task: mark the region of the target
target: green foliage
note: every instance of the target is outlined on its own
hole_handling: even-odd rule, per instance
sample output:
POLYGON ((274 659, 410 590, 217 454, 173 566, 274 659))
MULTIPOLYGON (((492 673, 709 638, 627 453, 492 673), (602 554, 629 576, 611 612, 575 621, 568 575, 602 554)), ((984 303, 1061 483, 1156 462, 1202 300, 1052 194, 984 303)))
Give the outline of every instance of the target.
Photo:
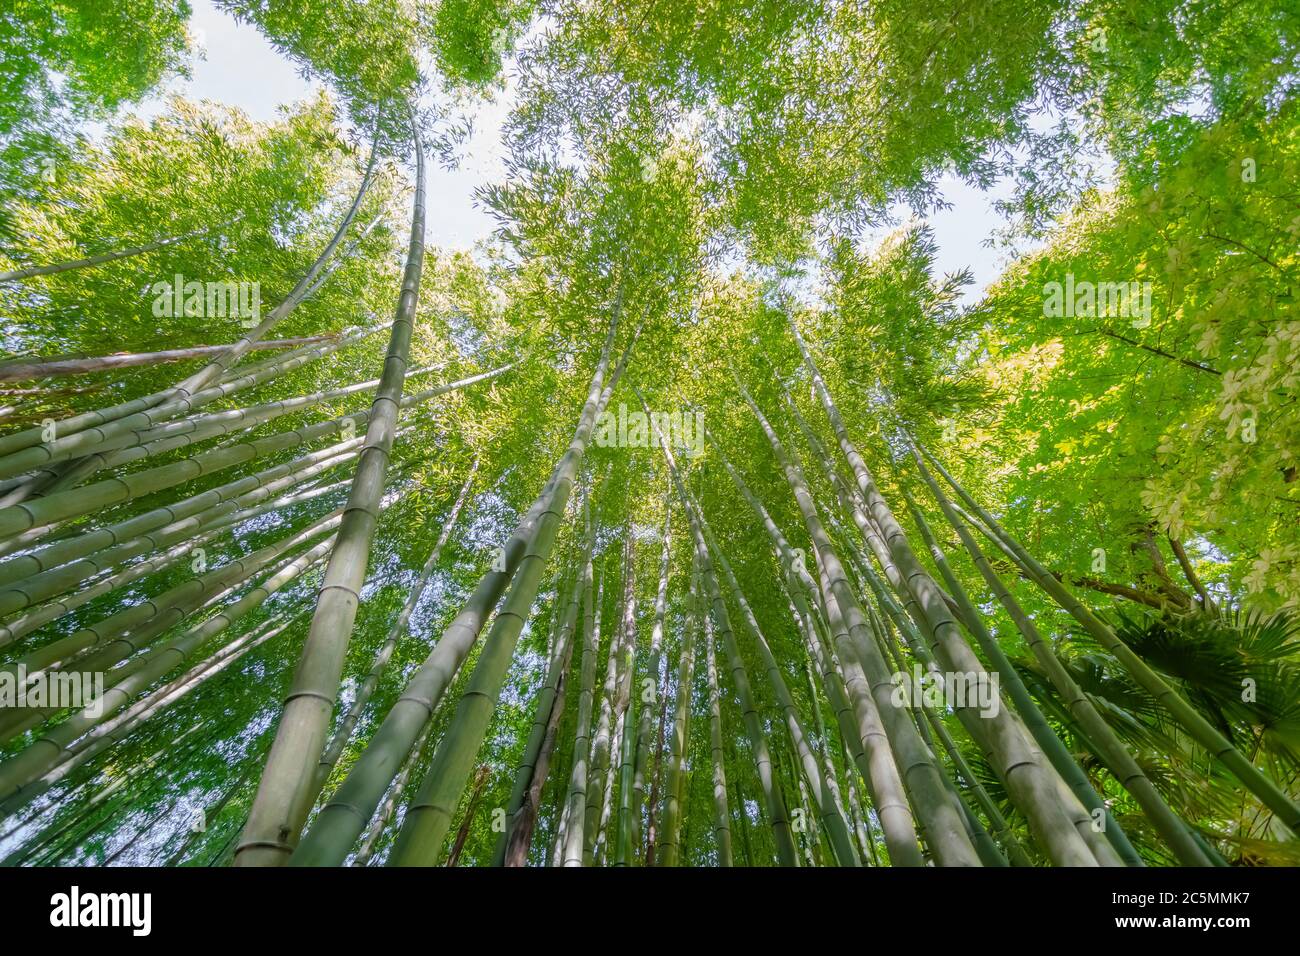
MULTIPOLYGON (((1147 863, 1178 861, 967 556, 908 454, 909 438, 931 450, 1020 543, 1113 626, 1116 635, 1294 801, 1297 759, 1300 411, 1300 324, 1295 315, 1300 164, 1294 9, 1282 3, 1062 0, 925 7, 907 3, 510 0, 216 0, 329 90, 263 124, 220 105, 175 99, 152 121, 110 114, 182 68, 186 4, 65 2, 0 13, 0 190, 8 200, 0 272, 83 258, 197 232, 176 244, 93 267, 0 283, 5 352, 108 354, 235 342, 240 323, 153 312, 153 284, 170 278, 259 283, 264 310, 282 301, 328 243, 374 157, 374 177, 331 276, 275 329, 283 338, 389 324, 400 294, 413 123, 445 154, 465 128, 452 114, 494 88, 514 89, 505 177, 477 194, 500 228, 471 254, 426 247, 405 394, 508 364, 510 372, 402 412, 335 717, 352 703, 472 467, 474 489, 412 618, 325 787, 325 801, 346 778, 565 454, 610 326, 614 361, 628 359, 607 411, 623 420, 643 407, 704 425, 676 460, 737 578, 822 766, 864 800, 865 857, 886 859, 879 819, 809 657, 781 556, 719 459, 725 455, 815 576, 814 543, 786 475, 740 393, 746 387, 796 460, 853 592, 881 621, 890 617, 865 579, 874 559, 849 489, 857 485, 795 342, 805 339, 861 457, 929 574, 938 575, 902 505, 911 498, 1042 714, 1147 863), (920 217, 940 205, 943 176, 986 187, 1007 175, 1010 265, 991 289, 964 304, 972 273, 936 274, 940 241, 920 217), (1108 307, 1065 294, 1086 284, 1125 289, 1108 307), (94 141, 72 124, 109 118, 94 141)), ((3 847, 18 862, 228 862, 247 815, 321 585, 319 564, 195 651, 190 667, 276 619, 288 625, 58 777, 11 821, 3 847), (212 810, 203 834, 187 833, 188 812, 212 810)), ((629 683, 675 695, 689 611, 693 544, 655 441, 609 441, 591 440, 486 734, 442 852, 465 826, 458 866, 490 864, 499 838, 491 811, 507 803, 548 667, 551 636, 582 548, 584 495, 597 524, 593 569, 601 590, 595 712, 620 621, 624 543, 632 542, 637 650, 629 683), (651 673, 649 649, 664 517, 672 523, 662 673, 651 673)), ((1098 641, 990 542, 990 564, 1161 796, 1231 863, 1295 862, 1295 834, 1098 641)), ((734 675, 718 642, 724 769, 734 861, 769 866, 777 846, 734 675)), ((161 391, 198 369, 193 362, 34 384, 0 409, 6 434, 161 391)), ((683 864, 718 863, 704 630, 697 633, 679 837, 683 864)), ((310 479, 310 496, 218 532, 206 557, 219 567, 297 532, 347 501, 351 458, 310 479)), ((378 378, 386 344, 382 333, 198 411, 220 413, 378 378)), ((183 559, 73 608, 0 652, 4 665, 193 578, 183 559)), ((1035 862, 1046 862, 1021 799, 956 713, 935 712, 978 779, 950 776, 982 822, 996 816, 974 798, 978 782, 1035 862)), ((816 817, 766 666, 728 594, 740 654, 788 805, 816 817)), ((316 444, 175 484, 33 534, 42 546, 105 527, 313 451, 316 444)), ((262 424, 102 470, 106 479, 368 409, 373 395, 361 390, 262 424)), ((575 652, 529 863, 549 862, 573 763, 581 653, 575 652)), ((398 806, 408 806, 480 657, 476 643, 446 689, 398 806)), ((256 587, 256 577, 155 637, 167 641, 256 587)), ((921 660, 889 622, 880 638, 903 670, 921 660)), ((818 863, 832 859, 817 829, 799 835, 799 853, 818 863)), ((29 559, 26 540, 0 541, 0 562, 29 559)), ((3 743, 2 758, 18 758, 39 730, 3 743)), ((0 516, 12 511, 21 476, 0 488, 0 516)), ((76 583, 90 587, 124 568, 94 566, 76 583)), ((389 823, 375 845, 382 863, 399 826, 389 823)))
POLYGON ((512 46, 522 25, 531 14, 532 0, 441 0, 434 9, 432 27, 433 47, 446 74, 453 80, 479 85, 487 83, 496 78, 501 69, 503 56, 512 46))
POLYGON ((185 26, 191 10, 187 0, 13 0, 0 14, 0 199, 57 168, 63 140, 72 134, 73 121, 104 115, 126 102, 137 100, 169 75, 183 71, 182 55, 189 49, 185 26))

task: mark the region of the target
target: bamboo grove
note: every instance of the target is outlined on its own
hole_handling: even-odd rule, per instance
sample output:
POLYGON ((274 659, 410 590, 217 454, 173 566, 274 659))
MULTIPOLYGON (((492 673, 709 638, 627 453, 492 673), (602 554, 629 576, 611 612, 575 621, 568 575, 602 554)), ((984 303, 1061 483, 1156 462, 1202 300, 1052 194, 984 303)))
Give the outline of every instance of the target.
POLYGON ((939 4, 922 20, 904 3, 617 3, 213 0, 321 86, 268 123, 221 104, 172 97, 147 121, 125 110, 187 70, 189 4, 168 0, 20 3, 0 20, 10 71, 0 92, 0 307, 5 317, 0 406, 0 850, 4 865, 672 867, 679 866, 1251 866, 1300 864, 1300 540, 1296 522, 1300 322, 1293 309, 1300 199, 1296 13, 1285 4, 1072 2, 939 4), (456 163, 481 105, 508 94, 505 175, 476 194, 499 228, 470 254, 441 247, 434 165, 456 163), (964 301, 970 273, 939 274, 933 228, 943 178, 1001 192, 1007 266, 987 290, 964 301))

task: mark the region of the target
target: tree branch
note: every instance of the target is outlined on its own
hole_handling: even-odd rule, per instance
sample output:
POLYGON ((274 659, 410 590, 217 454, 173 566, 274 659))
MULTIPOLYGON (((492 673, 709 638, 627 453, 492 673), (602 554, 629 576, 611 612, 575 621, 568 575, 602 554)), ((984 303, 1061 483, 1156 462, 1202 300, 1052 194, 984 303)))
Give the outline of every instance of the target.
POLYGON ((1172 550, 1186 578, 1200 598, 1204 609, 1212 612, 1216 607, 1209 593, 1198 578, 1180 541, 1171 534, 1168 538, 1172 550))
POLYGON ((1162 349, 1141 343, 1106 328, 1102 327, 1092 331, 1094 331, 1132 346, 1171 360, 1190 368, 1216 375, 1223 375, 1220 371, 1210 366, 1180 357, 1162 349))

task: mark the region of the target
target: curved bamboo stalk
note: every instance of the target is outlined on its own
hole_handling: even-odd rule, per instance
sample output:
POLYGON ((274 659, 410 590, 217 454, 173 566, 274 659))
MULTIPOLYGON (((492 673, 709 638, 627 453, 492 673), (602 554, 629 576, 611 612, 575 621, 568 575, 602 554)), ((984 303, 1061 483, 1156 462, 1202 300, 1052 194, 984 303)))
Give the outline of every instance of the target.
POLYGON ((244 832, 235 851, 235 865, 273 865, 285 861, 315 800, 313 771, 322 754, 365 577, 373 535, 382 498, 408 362, 424 257, 425 209, 425 159, 418 129, 412 126, 416 183, 406 264, 383 371, 372 409, 336 548, 332 551, 312 622, 244 832))
MULTIPOLYGON (((296 547, 329 530, 338 523, 341 512, 335 511, 299 532, 233 561, 183 582, 145 602, 123 609, 90 626, 38 648, 3 669, 16 674, 21 667, 31 680, 55 667, 67 672, 74 665, 87 672, 103 669, 133 654, 215 596, 226 593, 296 547), (97 653, 80 657, 92 649, 97 653)), ((7 740, 15 732, 14 725, 24 726, 41 713, 35 708, 24 711, 12 711, 0 719, 0 740, 7 740)))
POLYGON ((181 235, 145 244, 74 260, 40 266, 31 266, 0 273, 0 281, 17 281, 38 276, 49 275, 91 267, 143 254, 182 242, 188 239, 230 226, 242 219, 242 213, 232 219, 216 225, 204 227, 181 235))
POLYGON ((226 528, 274 511, 334 492, 345 486, 347 481, 335 484, 234 513, 213 521, 205 521, 201 526, 201 533, 138 563, 131 565, 69 595, 30 609, 0 626, 0 648, 14 643, 35 629, 70 612, 92 600, 139 579, 170 567, 193 553, 194 548, 204 546, 226 528))
POLYGON ((94 554, 99 551, 137 538, 181 520, 197 515, 263 488, 283 488, 285 476, 308 475, 307 468, 356 451, 363 439, 355 438, 326 448, 179 501, 97 529, 58 540, 36 548, 28 553, 0 563, 0 585, 22 580, 94 554))
MULTIPOLYGON (((166 400, 168 391, 156 392, 112 406, 81 413, 55 422, 55 434, 68 435, 96 425, 103 424, 158 405, 166 400)), ((5 457, 45 441, 46 428, 42 425, 0 436, 0 457, 5 457)))
MULTIPOLYGON (((20 806, 33 799, 93 757, 132 734, 147 720, 237 660, 250 650, 279 635, 291 623, 291 619, 270 618, 246 634, 219 648, 213 656, 201 662, 182 675, 151 691, 125 709, 105 721, 98 723, 87 733, 68 746, 56 764, 37 780, 23 786, 0 807, 20 806)), ((205 735, 203 743, 210 742, 212 735, 205 735)))
POLYGON ((135 694, 145 689, 185 660, 207 640, 221 631, 249 610, 259 605, 272 593, 294 580, 330 550, 333 540, 327 539, 287 565, 229 608, 155 649, 129 665, 116 675, 113 686, 75 715, 38 738, 24 751, 0 765, 0 799, 6 798, 50 769, 66 754, 74 741, 127 706, 135 694))
MULTIPOLYGON (((31 802, 57 784, 75 769, 132 733, 153 715, 257 646, 275 638, 289 626, 297 615, 291 615, 288 619, 271 618, 246 635, 247 643, 237 642, 233 653, 227 653, 227 649, 173 681, 146 696, 122 713, 94 729, 70 748, 71 755, 37 780, 21 788, 11 797, 0 803, 0 815, 10 814, 31 802)), ((204 724, 198 723, 191 730, 198 730, 204 724)), ((146 769, 151 761, 145 761, 143 765, 146 769)), ((0 866, 9 865, 5 860, 0 866)))
POLYGON ((48 471, 49 467, 62 462, 70 462, 88 455, 142 443, 141 436, 149 430, 220 399, 280 377, 359 341, 361 336, 353 336, 311 349, 295 357, 285 359, 256 373, 243 375, 224 384, 212 386, 180 400, 165 401, 149 408, 117 418, 110 422, 81 429, 71 434, 65 433, 57 421, 54 426, 55 440, 41 442, 0 458, 0 475, 10 476, 36 469, 48 471))
MULTIPOLYGON (((285 416, 295 414, 324 402, 346 397, 375 387, 380 380, 374 379, 339 388, 243 408, 205 414, 166 423, 109 441, 101 450, 76 460, 71 468, 57 469, 51 474, 53 480, 32 497, 60 492, 75 486, 100 470, 118 467, 190 446, 218 436, 247 431, 285 416)), ((424 375, 435 369, 428 367, 409 371, 408 378, 424 375)))
MULTIPOLYGON (((189 396, 190 400, 205 403, 254 386, 358 343, 383 328, 375 327, 343 330, 338 339, 329 343, 296 349, 254 366, 233 372, 199 393, 189 396)), ((113 406, 76 415, 54 422, 53 434, 64 438, 100 426, 110 427, 114 423, 171 402, 172 390, 164 390, 113 406)), ((36 426, 0 437, 0 461, 8 461, 13 455, 46 442, 47 434, 45 426, 36 426)), ((178 415, 186 406, 178 401, 171 408, 178 415)))
MULTIPOLYGON (((269 376, 270 371, 259 371, 257 376, 244 376, 221 386, 207 387, 225 376, 226 371, 254 346, 265 333, 313 293, 338 267, 345 258, 341 256, 326 264, 351 222, 370 184, 374 158, 373 150, 371 162, 352 206, 330 242, 287 299, 274 309, 260 326, 220 353, 217 358, 177 386, 146 398, 138 408, 129 403, 96 415, 93 428, 81 427, 79 415, 71 423, 55 423, 55 433, 64 437, 45 442, 44 429, 32 429, 11 438, 26 452, 0 457, 0 474, 42 453, 46 454, 48 463, 67 462, 61 466, 45 469, 29 482, 0 500, 0 507, 13 506, 38 492, 48 493, 50 486, 74 484, 96 470, 97 466, 81 467, 74 457, 99 447, 101 439, 120 434, 127 427, 124 419, 134 421, 147 411, 149 419, 155 423, 176 417, 233 390, 249 387, 269 376)), ((381 217, 377 217, 366 228, 347 254, 375 227, 381 217)), ((286 363, 286 367, 315 360, 309 355, 286 363)), ((346 342, 317 352, 317 358, 351 342, 346 342)))
MULTIPOLYGON (((231 345, 202 345, 185 348, 160 350, 151 352, 121 352, 100 356, 60 356, 36 357, 0 363, 0 382, 22 381, 87 374, 107 370, 163 364, 187 361, 226 351, 231 345)), ((275 350, 301 347, 336 340, 340 333, 327 333, 320 335, 257 342, 252 346, 252 350, 275 350)))
MULTIPOLYGON (((226 371, 214 384, 223 385, 246 376, 253 376, 267 369, 298 358, 311 352, 317 346, 309 344, 247 365, 236 365, 226 371)), ((364 341, 371 336, 387 330, 388 324, 377 320, 373 313, 368 312, 364 315, 371 324, 363 326, 350 326, 337 333, 338 338, 334 340, 350 339, 353 344, 364 341)), ((262 343, 256 343, 253 349, 257 349, 262 343)))
MULTIPOLYGON (((110 505, 125 502, 282 451, 368 423, 373 413, 371 409, 230 446, 200 453, 176 462, 147 469, 119 478, 108 479, 0 510, 0 537, 100 510, 110 505)), ((401 408, 412 407, 444 393, 502 374, 512 366, 504 367, 401 398, 401 408)))
POLYGON ((170 390, 169 399, 184 399, 207 386, 222 375, 248 352, 252 346, 301 303, 307 296, 317 278, 326 267, 355 218, 373 182, 377 151, 372 147, 367 167, 353 200, 332 237, 317 258, 284 300, 271 311, 256 327, 245 334, 225 352, 170 390))
MULTIPOLYGON (((0 614, 13 613, 72 590, 113 567, 138 556, 158 552, 189 540, 191 547, 198 547, 222 529, 272 511, 310 500, 329 490, 337 490, 341 484, 291 494, 269 502, 265 501, 281 490, 308 481, 313 477, 348 460, 354 454, 344 453, 199 513, 172 523, 156 531, 99 551, 93 555, 27 577, 0 591, 0 614)), ((79 592, 69 599, 74 607, 84 603, 90 590, 102 594, 140 576, 132 566, 79 592), (115 578, 120 578, 105 590, 104 585, 115 578)), ((14 630, 0 627, 0 647, 15 638, 14 630)))

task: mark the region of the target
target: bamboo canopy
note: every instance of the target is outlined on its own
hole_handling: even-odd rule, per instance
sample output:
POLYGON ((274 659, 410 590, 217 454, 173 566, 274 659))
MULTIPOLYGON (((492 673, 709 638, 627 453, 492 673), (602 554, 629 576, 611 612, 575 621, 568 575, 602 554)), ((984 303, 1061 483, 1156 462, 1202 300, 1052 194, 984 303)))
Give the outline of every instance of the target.
POLYGON ((6 865, 521 867, 1209 867, 1300 865, 1300 480, 1300 325, 1294 306, 1299 111, 1292 9, 1268 0, 1246 15, 1211 4, 992 2, 975 18, 945 2, 924 18, 899 3, 757 4, 726 12, 683 1, 500 5, 213 1, 313 81, 318 92, 262 121, 230 106, 175 97, 142 120, 118 108, 150 98, 185 67, 187 5, 145 0, 95 26, 23 5, 4 22, 18 36, 0 104, 0 310, 0 480, 0 860, 6 865), (452 237, 458 179, 431 165, 474 168, 476 212, 491 220, 474 246, 452 237), (957 243, 941 211, 955 196, 963 233, 1007 240, 997 269, 957 243), (503 161, 488 174, 474 122, 495 116, 503 161), (1104 32, 1118 22, 1145 24, 1142 42, 1104 32))

